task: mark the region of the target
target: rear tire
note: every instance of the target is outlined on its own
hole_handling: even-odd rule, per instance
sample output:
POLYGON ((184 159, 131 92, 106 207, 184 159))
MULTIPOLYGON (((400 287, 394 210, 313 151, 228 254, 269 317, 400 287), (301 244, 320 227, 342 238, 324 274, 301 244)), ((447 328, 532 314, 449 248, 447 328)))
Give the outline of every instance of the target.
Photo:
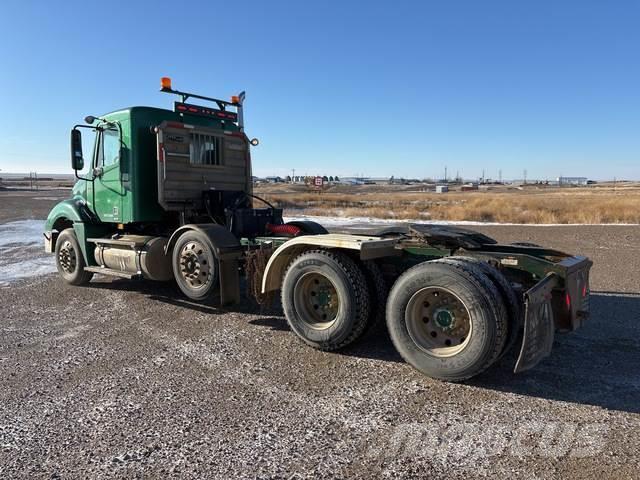
POLYGON ((344 253, 324 250, 311 250, 300 255, 292 261, 284 277, 282 288, 282 303, 284 312, 290 327, 304 342, 315 348, 327 351, 333 351, 347 346, 361 337, 367 325, 369 313, 369 295, 365 276, 357 264, 344 253))
POLYGON ((497 289, 499 293, 503 303, 506 308, 508 333, 506 343, 499 357, 500 358, 512 349, 521 333, 524 322, 524 306, 517 296, 506 277, 496 268, 488 263, 473 257, 459 257, 449 257, 450 259, 468 263, 477 267, 490 279, 497 289))
POLYGON ((438 260, 420 264, 404 272, 397 280, 391 290, 387 304, 387 325, 392 342, 405 361, 427 376, 448 381, 461 381, 477 375, 494 363, 501 351, 506 339, 506 318, 501 318, 494 305, 495 295, 491 290, 489 281, 481 282, 468 265, 451 263, 438 260))
POLYGON ((389 288, 380 267, 372 259, 361 263, 362 269, 365 275, 370 301, 370 308, 365 333, 373 332, 374 333, 380 331, 385 322, 387 297, 389 293, 389 288))
POLYGON ((93 277, 93 273, 85 271, 86 263, 73 228, 67 228, 60 233, 57 239, 55 248, 56 264, 57 269, 60 275, 65 282, 71 285, 79 286, 88 284, 93 277))
POLYGON ((217 290, 218 276, 217 260, 208 237, 201 232, 194 230, 188 230, 178 238, 172 252, 172 265, 175 279, 180 289, 188 298, 198 301, 204 300, 214 294, 217 290))
POLYGON ((479 259, 472 257, 455 256, 443 258, 441 261, 448 263, 454 263, 466 265, 470 268, 470 272, 489 289, 493 298, 492 304, 496 307, 496 312, 507 332, 504 344, 501 348, 500 354, 498 358, 502 357, 515 343, 523 324, 522 313, 518 299, 507 279, 495 268, 479 259), (491 285, 486 285, 488 280, 491 285))

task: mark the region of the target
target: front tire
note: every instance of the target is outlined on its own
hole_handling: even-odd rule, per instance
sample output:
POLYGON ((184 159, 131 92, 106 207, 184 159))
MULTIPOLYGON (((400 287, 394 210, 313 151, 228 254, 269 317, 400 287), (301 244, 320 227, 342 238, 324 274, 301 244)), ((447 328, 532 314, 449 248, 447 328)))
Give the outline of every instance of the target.
POLYGON ((71 285, 79 286, 88 284, 93 277, 93 273, 85 271, 86 264, 73 228, 67 228, 60 233, 57 239, 55 248, 56 264, 57 269, 60 275, 65 282, 71 285))
POLYGON ((172 265, 175 279, 180 289, 188 298, 198 301, 203 300, 214 294, 216 290, 218 277, 217 260, 208 237, 199 231, 188 230, 178 238, 172 252, 172 265))
POLYGON ((463 266, 441 261, 432 261, 420 264, 404 272, 393 285, 387 304, 387 325, 392 342, 402 357, 412 366, 429 377, 449 381, 462 381, 477 375, 490 366, 498 358, 506 339, 506 318, 501 318, 493 303, 495 295, 487 289, 486 283, 478 281, 476 275, 463 266))
POLYGON ((333 351, 347 346, 361 337, 367 325, 369 317, 369 295, 366 279, 357 264, 344 253, 324 250, 312 250, 302 254, 293 260, 284 277, 282 288, 282 303, 284 312, 290 327, 304 342, 315 348, 327 351, 333 351))

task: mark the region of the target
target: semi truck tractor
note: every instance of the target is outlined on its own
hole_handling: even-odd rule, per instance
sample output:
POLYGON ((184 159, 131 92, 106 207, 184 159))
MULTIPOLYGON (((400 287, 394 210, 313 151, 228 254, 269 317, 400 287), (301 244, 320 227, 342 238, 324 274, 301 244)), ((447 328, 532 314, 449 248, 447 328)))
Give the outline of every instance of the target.
POLYGON ((283 210, 253 194, 250 149, 259 142, 246 136, 244 117, 245 92, 225 100, 175 90, 166 76, 161 81, 161 91, 177 96, 172 109, 134 106, 100 116, 88 116, 71 130, 71 166, 77 178, 70 197, 54 206, 47 219, 44 234, 46 251, 54 254, 60 278, 71 285, 87 285, 95 274, 160 282, 175 281, 183 295, 194 301, 212 301, 228 307, 241 301, 242 291, 264 304, 279 291, 283 311, 292 332, 312 347, 330 352, 346 348, 378 325, 386 326, 393 345, 408 363, 427 376, 448 381, 461 381, 478 375, 513 348, 514 372, 530 369, 551 352, 555 333, 574 331, 589 317, 589 273, 592 263, 588 258, 530 244, 501 244, 484 234, 452 226, 405 224, 329 233, 322 225, 308 221, 283 221, 283 210), (94 144, 90 154, 83 154, 83 141, 94 144))

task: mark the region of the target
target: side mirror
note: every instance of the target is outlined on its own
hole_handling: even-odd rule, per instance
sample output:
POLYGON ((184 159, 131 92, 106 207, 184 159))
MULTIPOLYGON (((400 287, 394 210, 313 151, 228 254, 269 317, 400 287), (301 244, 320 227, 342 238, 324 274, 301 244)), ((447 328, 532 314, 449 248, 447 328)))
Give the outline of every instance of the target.
POLYGON ((250 140, 250 144, 253 146, 255 146, 259 145, 259 140, 256 138, 254 138, 250 140))
POLYGON ((71 132, 71 162, 72 168, 76 171, 80 171, 84 169, 84 164, 81 133, 80 130, 74 129, 71 132))

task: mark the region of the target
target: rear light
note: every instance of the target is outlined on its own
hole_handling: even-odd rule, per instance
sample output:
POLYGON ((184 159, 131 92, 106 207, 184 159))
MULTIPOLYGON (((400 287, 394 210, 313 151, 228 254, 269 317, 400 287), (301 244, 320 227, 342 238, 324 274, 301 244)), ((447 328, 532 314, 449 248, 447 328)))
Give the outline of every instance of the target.
POLYGON ((583 298, 587 296, 588 292, 588 289, 586 283, 583 285, 582 292, 582 296, 583 298))
POLYGON ((158 158, 159 162, 164 162, 164 144, 162 143, 160 143, 158 147, 158 158))
POLYGON ((567 310, 570 310, 571 308, 571 297, 569 293, 567 292, 565 295, 565 303, 567 310))

